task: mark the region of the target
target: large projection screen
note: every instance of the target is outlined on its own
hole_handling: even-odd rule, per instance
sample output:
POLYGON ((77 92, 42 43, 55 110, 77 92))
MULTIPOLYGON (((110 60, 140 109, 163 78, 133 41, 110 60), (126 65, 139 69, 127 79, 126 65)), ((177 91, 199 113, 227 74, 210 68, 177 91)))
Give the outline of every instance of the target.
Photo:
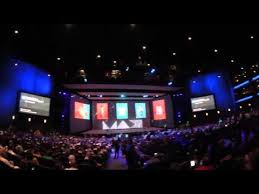
POLYGON ((199 112, 203 111, 214 110, 216 108, 215 105, 215 100, 213 95, 210 95, 201 97, 193 98, 191 100, 192 111, 195 112, 199 112))
POLYGON ((19 106, 19 112, 22 113, 34 115, 43 116, 49 117, 50 105, 50 98, 40 96, 22 92, 20 95, 19 106))

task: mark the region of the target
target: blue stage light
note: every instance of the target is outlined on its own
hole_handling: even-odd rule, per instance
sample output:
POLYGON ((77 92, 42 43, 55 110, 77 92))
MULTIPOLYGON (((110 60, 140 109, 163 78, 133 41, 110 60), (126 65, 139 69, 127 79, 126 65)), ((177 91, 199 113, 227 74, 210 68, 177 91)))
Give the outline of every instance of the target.
POLYGON ((245 101, 249 100, 253 98, 253 96, 249 96, 244 98, 243 98, 236 101, 236 103, 244 102, 245 101))
POLYGON ((257 81, 255 80, 259 79, 259 75, 255 76, 253 79, 252 77, 252 81, 257 81))
POLYGON ((242 87, 249 84, 250 82, 251 81, 246 81, 234 87, 234 90, 242 87))

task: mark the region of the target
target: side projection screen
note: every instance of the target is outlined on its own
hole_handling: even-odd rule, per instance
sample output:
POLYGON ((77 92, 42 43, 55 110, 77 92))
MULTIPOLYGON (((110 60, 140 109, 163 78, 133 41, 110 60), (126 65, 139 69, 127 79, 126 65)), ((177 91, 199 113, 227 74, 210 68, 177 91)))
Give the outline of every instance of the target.
POLYGON ((19 112, 22 113, 34 115, 43 116, 49 116, 50 106, 50 98, 48 98, 31 94, 25 93, 21 93, 20 97, 19 108, 19 112))
POLYGON ((205 111, 209 110, 213 110, 217 107, 215 107, 215 102, 214 97, 213 95, 209 95, 209 96, 200 97, 196 98, 192 98, 191 101, 192 111, 195 112, 205 111))

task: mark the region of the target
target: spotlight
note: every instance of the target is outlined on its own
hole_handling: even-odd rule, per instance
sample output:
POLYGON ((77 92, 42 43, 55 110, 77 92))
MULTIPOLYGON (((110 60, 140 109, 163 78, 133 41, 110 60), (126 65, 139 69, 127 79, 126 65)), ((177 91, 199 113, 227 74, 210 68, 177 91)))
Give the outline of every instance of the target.
POLYGON ((217 114, 220 114, 220 111, 217 111, 217 114))
POLYGON ((248 106, 251 107, 251 104, 249 102, 248 106))
POLYGON ((156 72, 157 71, 153 68, 152 70, 151 68, 151 72, 152 74, 156 72))
POLYGON ((189 40, 191 41, 192 39, 193 38, 189 36, 188 39, 189 40))
POLYGON ((122 94, 123 95, 120 95, 121 98, 125 98, 126 96, 122 94))
POLYGON ((44 119, 44 123, 47 123, 47 121, 48 120, 44 119))
POLYGON ((208 114, 210 113, 206 113, 206 116, 210 115, 208 114))
POLYGON ((238 107, 241 109, 242 109, 242 106, 238 107))
POLYGON ((216 77, 221 78, 221 76, 219 75, 216 77))
POLYGON ((218 53, 218 50, 216 49, 213 50, 215 51, 213 52, 218 53))
POLYGON ((145 50, 148 48, 145 46, 143 46, 142 49, 145 50))
POLYGON ((15 116, 13 114, 12 119, 13 120, 15 120, 15 116))
POLYGON ((143 98, 148 98, 150 96, 146 95, 143 95, 143 98))
POLYGON ((194 118, 198 117, 196 116, 198 115, 193 115, 194 118))
POLYGON ((193 84, 197 83, 195 82, 197 81, 193 81, 193 84))
POLYGON ((128 68, 127 66, 126 71, 129 71, 129 67, 128 68))
POLYGON ((48 77, 51 77, 50 73, 49 75, 48 73, 48 77))
POLYGON ((173 84, 173 82, 171 80, 168 84, 168 86, 174 85, 173 84))
POLYGON ((85 78, 84 81, 86 84, 88 80, 85 78))
POLYGON ((62 59, 59 57, 57 57, 57 60, 60 61, 62 59))
POLYGON ((28 122, 31 122, 31 118, 28 118, 28 122))
POLYGON ((100 59, 101 57, 101 55, 99 53, 97 56, 97 59, 100 59))
POLYGON ((231 112, 231 109, 229 107, 228 112, 231 112))
POLYGON ((18 66, 18 63, 13 64, 16 66, 18 66))
POLYGON ((14 30, 14 34, 19 34, 19 31, 18 30, 14 30))

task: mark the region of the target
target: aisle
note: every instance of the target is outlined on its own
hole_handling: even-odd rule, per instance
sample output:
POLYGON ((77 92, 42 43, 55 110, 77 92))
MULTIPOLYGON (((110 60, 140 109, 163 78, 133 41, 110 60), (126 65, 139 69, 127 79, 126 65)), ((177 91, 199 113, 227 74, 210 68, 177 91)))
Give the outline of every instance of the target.
POLYGON ((120 149, 119 159, 118 157, 118 159, 114 159, 114 150, 113 150, 107 163, 106 169, 109 170, 127 170, 128 168, 127 163, 125 157, 122 156, 122 153, 120 149))

